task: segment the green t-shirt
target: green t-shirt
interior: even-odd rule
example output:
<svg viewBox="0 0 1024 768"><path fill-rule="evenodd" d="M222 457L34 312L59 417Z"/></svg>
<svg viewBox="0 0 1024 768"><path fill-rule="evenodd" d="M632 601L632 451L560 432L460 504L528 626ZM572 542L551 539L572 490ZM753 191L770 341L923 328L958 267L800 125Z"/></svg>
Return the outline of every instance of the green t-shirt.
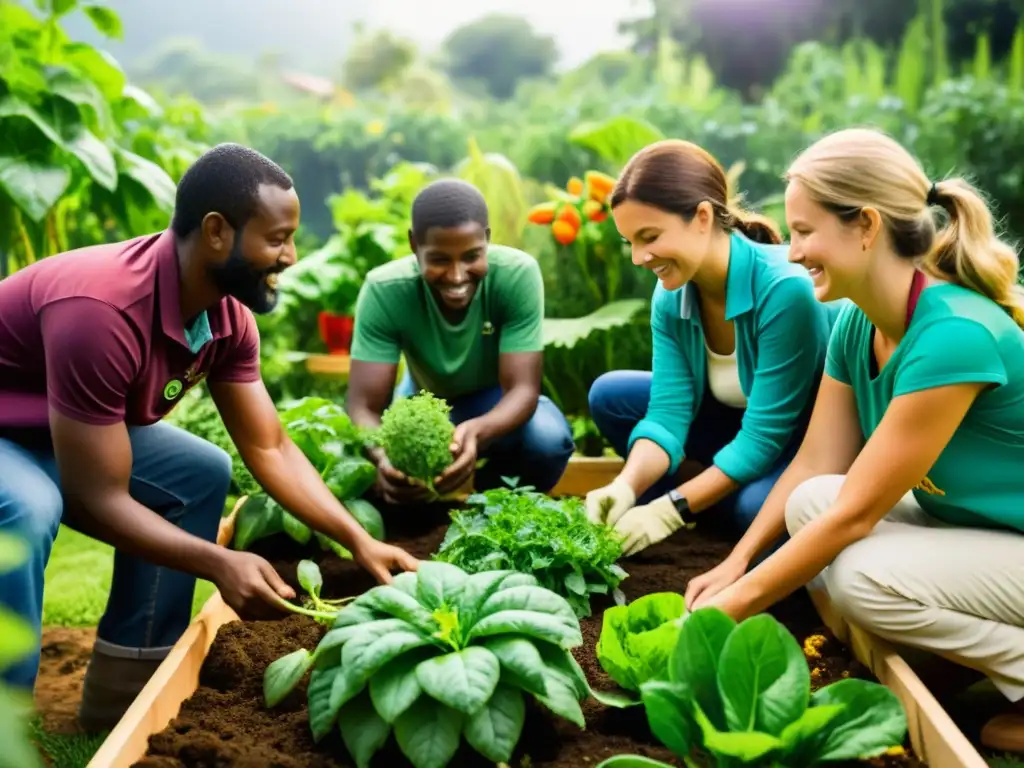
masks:
<svg viewBox="0 0 1024 768"><path fill-rule="evenodd" d="M456 325L447 322L423 278L414 254L373 269L368 275L357 300L351 358L364 362L397 363L404 352L415 385L447 400L498 385L498 354L543 351L542 326L544 311L544 288L538 262L528 254L506 246L490 245L488 249L488 268L461 322Z"/></svg>
<svg viewBox="0 0 1024 768"><path fill-rule="evenodd" d="M924 288L907 332L878 376L871 378L872 348L870 320L855 304L843 309L830 339L825 370L828 375L853 387L861 428L866 440L875 431L892 399L911 392L959 383L988 382L998 385L981 393L926 477L914 490L915 498L926 512L951 524L986 528L1007 527L1024 530L1024 333L996 303L966 288L950 284L938 284Z"/></svg>

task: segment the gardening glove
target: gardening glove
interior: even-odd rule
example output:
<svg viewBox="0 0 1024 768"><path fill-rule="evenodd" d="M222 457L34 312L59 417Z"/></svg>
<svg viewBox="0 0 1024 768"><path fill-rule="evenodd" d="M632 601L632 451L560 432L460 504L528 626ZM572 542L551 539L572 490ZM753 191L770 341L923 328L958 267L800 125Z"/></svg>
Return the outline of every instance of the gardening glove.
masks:
<svg viewBox="0 0 1024 768"><path fill-rule="evenodd" d="M614 528L618 534L625 536L622 545L624 555L633 555L666 538L685 524L671 501L666 494L645 505L634 507L620 517Z"/></svg>
<svg viewBox="0 0 1024 768"><path fill-rule="evenodd" d="M636 495L631 486L620 478L616 478L613 482L606 486L594 490L588 493L585 498L585 505L588 518L594 523L603 523L613 526L636 503Z"/></svg>

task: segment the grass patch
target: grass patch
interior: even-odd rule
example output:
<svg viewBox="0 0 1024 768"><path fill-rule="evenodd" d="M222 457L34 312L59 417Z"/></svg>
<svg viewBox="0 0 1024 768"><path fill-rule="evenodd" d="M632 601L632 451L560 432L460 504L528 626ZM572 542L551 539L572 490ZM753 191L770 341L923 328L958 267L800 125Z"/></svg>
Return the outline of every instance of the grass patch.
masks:
<svg viewBox="0 0 1024 768"><path fill-rule="evenodd" d="M60 529L46 569L43 604L43 626L92 627L97 625L105 610L110 589L113 569L113 548L63 525ZM204 580L198 580L193 600L192 615L196 613L215 590L214 584Z"/></svg>
<svg viewBox="0 0 1024 768"><path fill-rule="evenodd" d="M93 734L51 734L44 730L39 720L35 719L30 722L29 729L30 737L47 760L47 764L53 768L84 768L102 744L106 737L107 733Z"/></svg>

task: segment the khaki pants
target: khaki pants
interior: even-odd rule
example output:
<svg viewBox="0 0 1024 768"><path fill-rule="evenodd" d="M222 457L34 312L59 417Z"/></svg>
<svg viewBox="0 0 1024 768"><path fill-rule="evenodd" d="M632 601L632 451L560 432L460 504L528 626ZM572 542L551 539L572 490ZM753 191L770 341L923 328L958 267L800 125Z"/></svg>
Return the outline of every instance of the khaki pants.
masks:
<svg viewBox="0 0 1024 768"><path fill-rule="evenodd" d="M819 576L837 610L852 622L896 644L922 649L983 673L1011 702L1024 698L1024 534L950 526L926 514L909 492L867 537L845 548ZM786 522L790 536L831 507L846 476L824 475L807 480L795 489L786 505Z"/></svg>

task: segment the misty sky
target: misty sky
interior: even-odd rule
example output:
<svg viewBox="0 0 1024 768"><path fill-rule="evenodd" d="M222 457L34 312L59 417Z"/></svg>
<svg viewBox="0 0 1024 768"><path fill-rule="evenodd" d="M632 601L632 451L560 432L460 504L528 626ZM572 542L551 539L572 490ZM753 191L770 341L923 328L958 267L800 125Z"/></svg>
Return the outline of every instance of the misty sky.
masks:
<svg viewBox="0 0 1024 768"><path fill-rule="evenodd" d="M515 13L526 17L537 30L555 36L562 58L558 67L571 67L581 63L598 51L620 49L626 43L616 34L618 21L648 13L649 0L170 0L108 0L124 20L125 42L102 40L79 11L66 20L68 31L75 37L104 47L117 57L128 61L149 51L168 38L197 38L208 50L237 54L269 49L282 53L291 66L307 67L324 74L342 58L352 39L351 23L361 20L371 27L385 27L413 39L426 52L434 51L447 34L458 26L492 12Z"/></svg>

